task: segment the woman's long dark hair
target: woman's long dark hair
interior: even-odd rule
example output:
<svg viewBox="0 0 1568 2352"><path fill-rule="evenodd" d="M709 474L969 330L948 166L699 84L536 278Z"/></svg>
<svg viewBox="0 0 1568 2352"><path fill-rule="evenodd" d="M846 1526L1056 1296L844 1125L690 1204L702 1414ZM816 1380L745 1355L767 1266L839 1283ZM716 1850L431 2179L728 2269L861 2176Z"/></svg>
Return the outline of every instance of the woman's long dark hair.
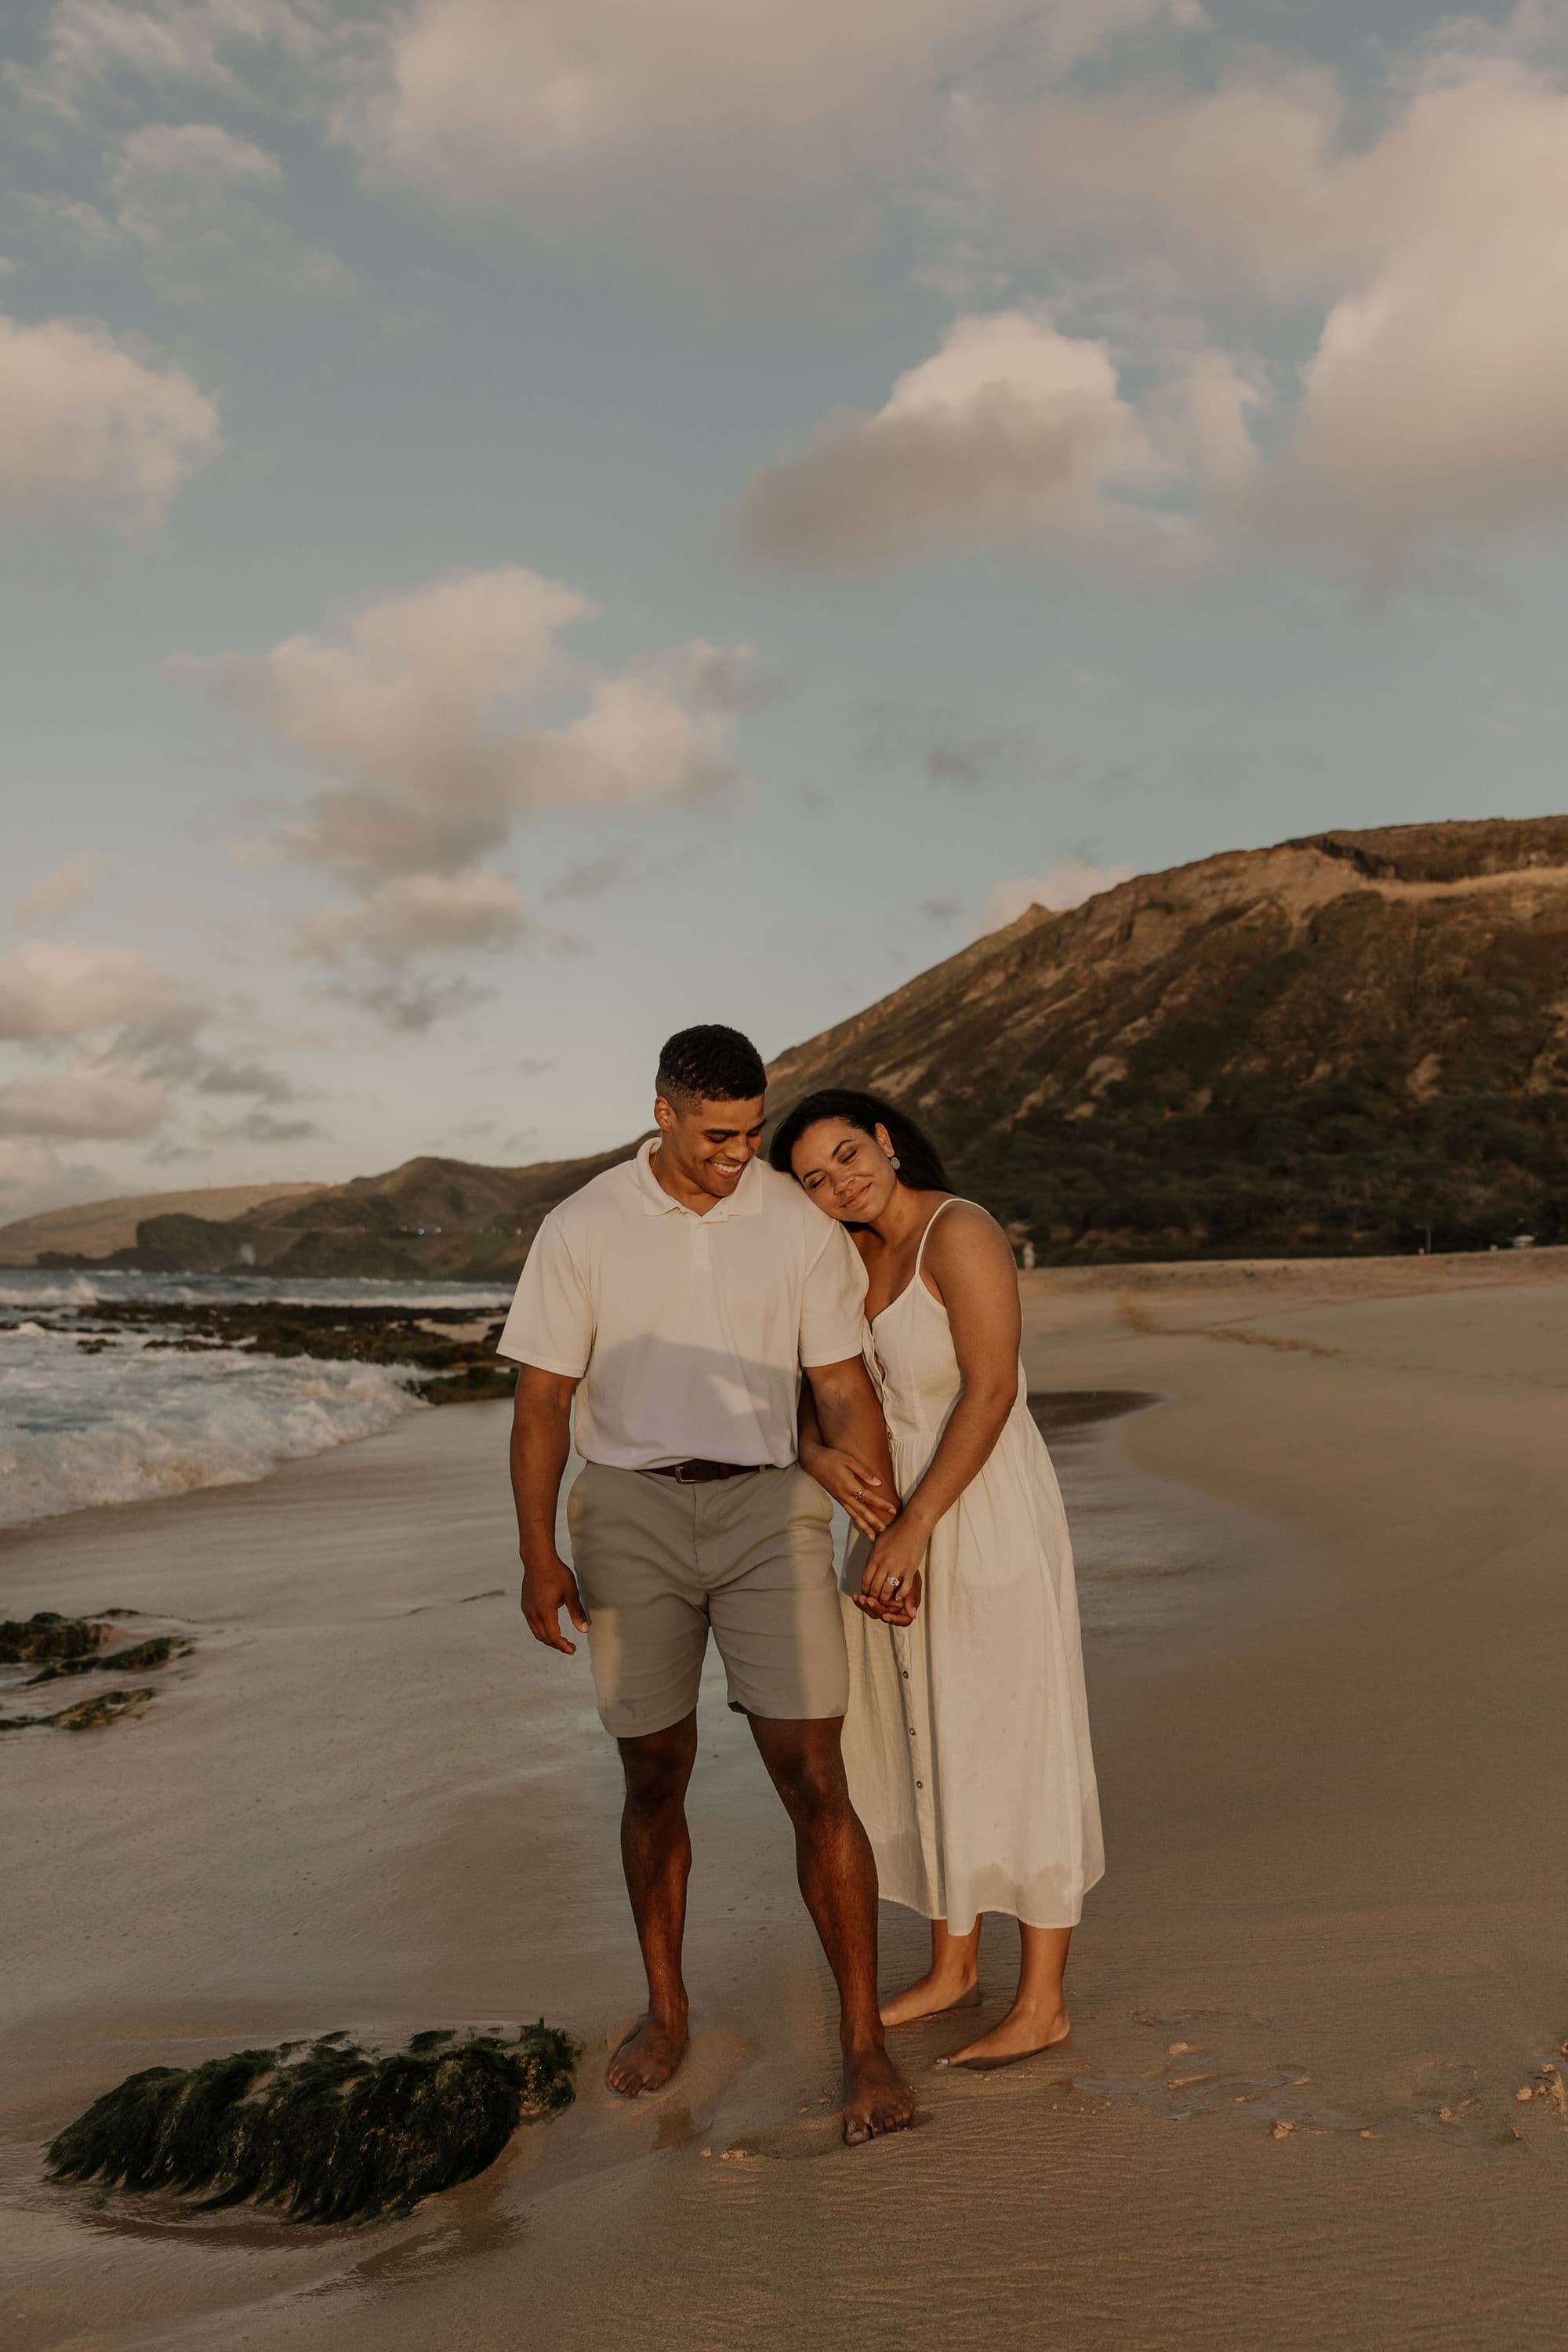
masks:
<svg viewBox="0 0 1568 2352"><path fill-rule="evenodd" d="M767 1148L771 1166L781 1172L792 1174L791 1154L805 1131L822 1119L837 1118L873 1137L879 1124L886 1129L900 1164L896 1171L900 1184L917 1190L951 1191L952 1187L936 1146L915 1120L891 1103L869 1093L849 1089L826 1088L813 1092L792 1108L780 1121Z"/></svg>

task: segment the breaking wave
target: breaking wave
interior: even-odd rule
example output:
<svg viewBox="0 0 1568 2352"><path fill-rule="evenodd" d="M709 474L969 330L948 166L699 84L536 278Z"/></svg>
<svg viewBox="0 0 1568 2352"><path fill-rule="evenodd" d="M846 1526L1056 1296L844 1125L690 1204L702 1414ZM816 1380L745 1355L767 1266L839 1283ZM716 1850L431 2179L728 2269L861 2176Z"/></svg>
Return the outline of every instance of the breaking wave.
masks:
<svg viewBox="0 0 1568 2352"><path fill-rule="evenodd" d="M226 1349L187 1355L143 1349L139 1338L113 1337L102 1352L83 1358L70 1336L26 1328L0 1333L0 1526L16 1526L94 1505L130 1502L260 1479L279 1464L380 1433L424 1405L398 1369L305 1358L268 1359Z"/></svg>

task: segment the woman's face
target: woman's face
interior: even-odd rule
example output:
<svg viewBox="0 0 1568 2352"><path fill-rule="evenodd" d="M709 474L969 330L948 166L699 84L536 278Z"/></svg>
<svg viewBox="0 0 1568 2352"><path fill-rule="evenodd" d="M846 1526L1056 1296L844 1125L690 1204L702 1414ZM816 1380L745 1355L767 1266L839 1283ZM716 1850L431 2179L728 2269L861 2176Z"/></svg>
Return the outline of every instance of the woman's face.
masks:
<svg viewBox="0 0 1568 2352"><path fill-rule="evenodd" d="M898 1178L891 1165L891 1142L883 1128L870 1135L840 1118L819 1119L805 1130L791 1151L793 1173L819 1208L840 1223L867 1223L876 1221L897 1189Z"/></svg>

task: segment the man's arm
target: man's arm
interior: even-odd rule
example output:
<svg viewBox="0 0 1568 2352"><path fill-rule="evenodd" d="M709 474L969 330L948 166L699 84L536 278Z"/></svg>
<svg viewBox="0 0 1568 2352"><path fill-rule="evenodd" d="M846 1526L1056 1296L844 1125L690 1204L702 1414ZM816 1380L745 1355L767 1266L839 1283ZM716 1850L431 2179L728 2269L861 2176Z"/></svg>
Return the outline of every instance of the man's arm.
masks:
<svg viewBox="0 0 1568 2352"><path fill-rule="evenodd" d="M570 1450L572 1401L578 1381L524 1363L521 1366L516 1391L510 1460L512 1487L519 1526L520 1554L524 1569L521 1604L531 1633L542 1643L572 1656L577 1646L561 1634L558 1613L563 1605L575 1630L586 1631L587 1620L574 1577L559 1554L554 1539L560 1485Z"/></svg>
<svg viewBox="0 0 1568 2352"><path fill-rule="evenodd" d="M897 1496L883 1412L862 1358L858 1355L844 1361L805 1368L817 1423L826 1444L847 1454L872 1472L888 1496Z"/></svg>

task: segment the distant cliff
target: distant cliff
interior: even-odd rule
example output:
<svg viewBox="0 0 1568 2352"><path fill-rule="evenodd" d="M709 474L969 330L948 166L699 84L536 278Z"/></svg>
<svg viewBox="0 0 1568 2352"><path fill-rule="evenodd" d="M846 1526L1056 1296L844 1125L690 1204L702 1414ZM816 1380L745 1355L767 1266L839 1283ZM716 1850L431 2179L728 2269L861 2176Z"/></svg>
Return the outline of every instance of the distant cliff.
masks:
<svg viewBox="0 0 1568 2352"><path fill-rule="evenodd" d="M1135 878L1063 915L1037 908L833 1029L779 1056L769 1072L774 1109L822 1083L864 1084L893 1096L931 1124L961 1190L986 1203L1047 1262L1184 1255L1377 1251L1485 1245L1524 1233L1568 1241L1568 817L1332 832ZM130 1258L146 1267L488 1279L512 1276L548 1207L634 1147L595 1158L508 1170L428 1158L223 1224L183 1216L146 1220Z"/></svg>

